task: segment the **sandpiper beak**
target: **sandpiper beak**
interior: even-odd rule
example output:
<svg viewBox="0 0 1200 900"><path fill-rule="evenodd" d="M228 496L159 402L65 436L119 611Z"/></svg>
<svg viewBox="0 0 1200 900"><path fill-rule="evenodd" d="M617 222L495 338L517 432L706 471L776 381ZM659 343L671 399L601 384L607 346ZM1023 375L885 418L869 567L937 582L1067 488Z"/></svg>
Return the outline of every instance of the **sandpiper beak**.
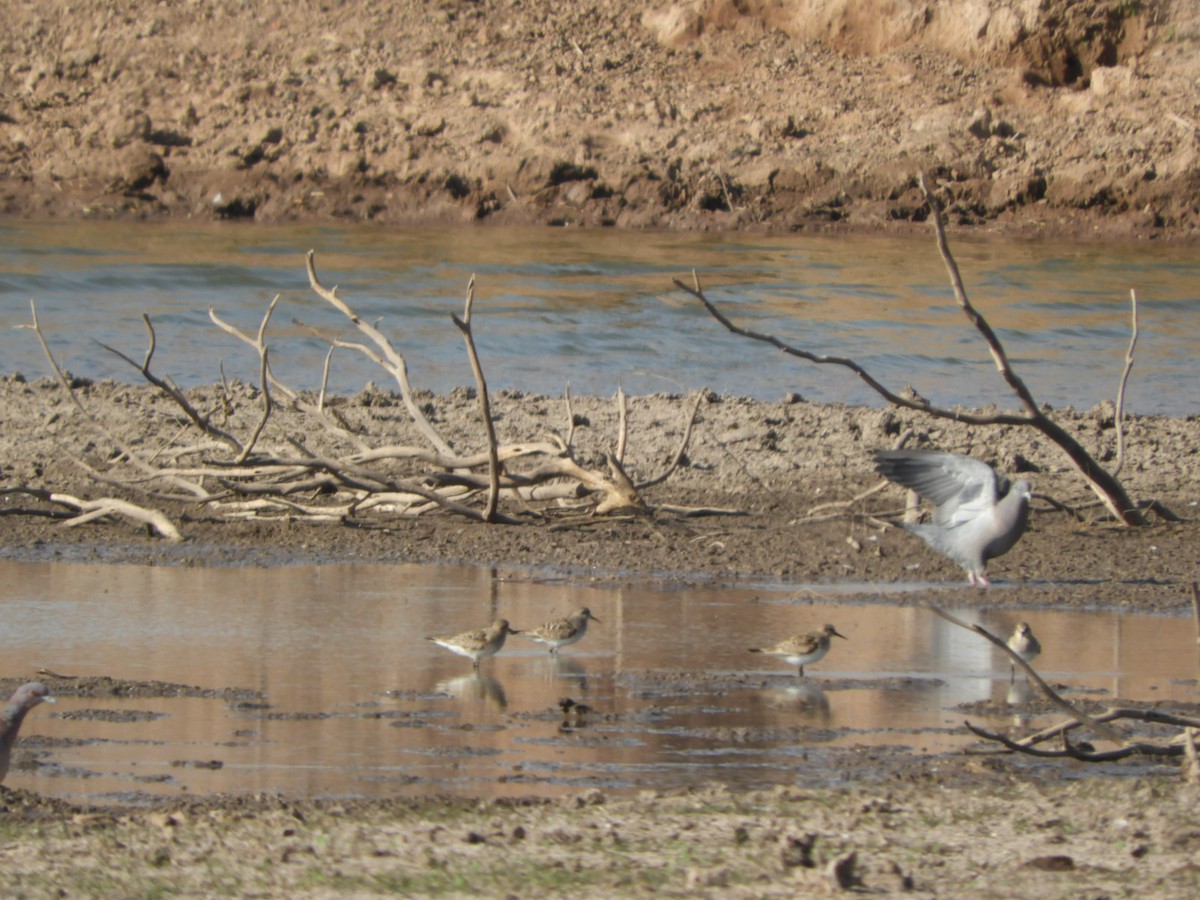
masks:
<svg viewBox="0 0 1200 900"><path fill-rule="evenodd" d="M830 632L831 636L836 636L843 639L848 640L846 636L842 634L835 629L831 627Z"/></svg>

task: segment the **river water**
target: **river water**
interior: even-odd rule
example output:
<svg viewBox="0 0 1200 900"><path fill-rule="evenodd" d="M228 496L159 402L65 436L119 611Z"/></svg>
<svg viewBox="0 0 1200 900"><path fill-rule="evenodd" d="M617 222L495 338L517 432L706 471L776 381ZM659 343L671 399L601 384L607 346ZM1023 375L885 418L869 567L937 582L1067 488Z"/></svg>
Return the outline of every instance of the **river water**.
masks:
<svg viewBox="0 0 1200 900"><path fill-rule="evenodd" d="M490 386L556 396L569 384L576 394L687 392L700 388L772 401L792 391L812 400L879 405L879 399L845 369L808 364L727 333L671 281L697 272L712 298L736 321L816 353L851 356L893 389L909 384L940 405L1014 405L981 341L956 307L931 238L717 235L535 229L389 229L121 223L9 224L0 230L0 355L3 370L32 377L50 372L31 333L13 328L29 321L32 299L54 352L74 375L136 380L134 370L98 345L102 341L140 361L147 342L141 316L150 313L159 336L154 369L185 386L219 381L221 365L229 376L257 381L257 358L210 323L208 309L253 333L272 296L282 297L268 334L275 371L295 388L318 390L327 345L296 323L355 338L354 327L308 289L303 254L315 249L319 273L366 319L377 323L406 357L414 386L442 392L473 381L450 312L461 312L469 277L476 275L475 333ZM972 300L1001 335L1016 368L1040 402L1086 408L1115 395L1130 333L1130 289L1138 290L1141 334L1127 400L1129 411L1194 415L1200 376L1195 362L1200 322L1200 259L1192 247L1158 245L1086 246L955 237L952 244ZM333 356L331 387L337 393L355 393L371 380L390 388L388 376L356 353L341 350Z"/></svg>

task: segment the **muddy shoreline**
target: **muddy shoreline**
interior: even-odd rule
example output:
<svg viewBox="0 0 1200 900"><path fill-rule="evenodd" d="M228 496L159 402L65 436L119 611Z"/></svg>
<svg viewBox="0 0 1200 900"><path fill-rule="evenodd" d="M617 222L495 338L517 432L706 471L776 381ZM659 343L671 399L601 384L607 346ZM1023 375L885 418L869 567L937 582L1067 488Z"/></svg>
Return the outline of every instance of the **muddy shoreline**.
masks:
<svg viewBox="0 0 1200 900"><path fill-rule="evenodd" d="M707 394L698 407L684 465L646 492L647 515L558 520L564 501L507 506L524 524L486 526L441 509L414 518L363 515L319 523L302 514L229 515L223 506L166 499L152 503L178 525L183 541L167 542L120 516L68 528L63 507L11 490L0 499L3 555L10 559L193 565L280 565L295 561L457 562L492 567L504 577L551 571L576 579L633 583L645 579L820 586L821 582L860 583L868 599L872 582L934 582L957 604L1181 610L1190 604L1188 586L1200 567L1195 511L1200 492L1200 418L1127 416L1122 479L1136 501L1157 501L1182 520L1169 523L1151 512L1147 528L1121 528L1112 523L1059 450L1026 430L1010 426L985 428L923 417L916 412L794 402L770 403ZM176 403L151 387L100 381L76 392L86 416L54 381L0 380L0 400L8 418L0 442L5 454L3 488L34 487L88 499L110 495L145 504L145 496L123 467L110 461L117 446L150 446L174 440L182 423ZM991 566L999 587L991 592L969 591L960 571L911 536L880 522L903 508L903 493L893 487L854 504L848 501L878 483L869 454L910 429L917 444L975 455L1032 480L1036 496L1030 536ZM652 394L629 399L628 471L642 479L661 471L677 450L694 398ZM335 401L340 419L376 446L424 442L396 395L375 388ZM532 441L558 425L562 399L504 391L492 400L502 441ZM616 405L606 398L572 398L575 415L589 424L574 435L578 460L601 467L618 425ZM465 449L483 446L476 400L463 391L423 400L441 431ZM336 456L347 449L296 408L277 407L261 440L285 454L292 435L305 434L309 451ZM1055 415L1097 459L1111 459L1117 443L1110 404L1087 411L1058 410ZM250 433L262 412L255 388L240 385L231 396L227 426L232 433ZM197 409L212 403L214 388L188 391ZM719 514L691 515L686 509L711 509Z"/></svg>
<svg viewBox="0 0 1200 900"><path fill-rule="evenodd" d="M1194 887L1195 788L1182 784L1176 762L1118 764L1097 769L958 754L927 756L898 746L841 750L842 787L813 787L798 768L795 788L737 792L718 786L614 798L594 789L548 802L535 786L523 800L320 800L220 794L198 799L150 801L147 808L88 808L5 788L11 838L0 886L30 896L48 896L64 888L87 895L171 890L324 897L351 893L528 892L601 897L667 888L682 896L789 896L833 884L832 868L853 850L857 876L870 887L928 895L1043 896L1072 891L1081 877L1100 890L1136 883L1141 896L1176 897ZM711 396L701 404L685 464L646 495L650 503L737 509L737 516L656 514L551 529L547 524L485 525L440 512L407 521L377 519L348 524L306 524L288 515L227 522L190 503L162 501L185 538L173 544L120 517L66 528L52 505L12 491L0 496L0 545L6 558L49 562L98 561L152 565L282 565L296 561L462 561L489 567L499 579L554 578L609 584L766 581L819 588L822 582L934 582L933 599L947 606L1150 610L1183 616L1200 558L1195 509L1200 493L1200 418L1129 417L1123 480L1136 499L1156 499L1186 519L1131 530L1108 523L1057 453L1015 428L980 429L886 410ZM1067 513L1039 499L1030 534L990 569L997 586L983 592L965 585L961 572L897 529L883 529L866 517L902 509L900 493L872 495L855 514L805 523L821 504L850 500L874 484L867 453L910 427L921 442L982 456L1032 479L1038 494L1075 510ZM84 497L118 494L145 503L141 492L81 469L121 471L113 440L149 447L175 441L181 426L178 407L152 388L109 382L77 385L82 413L53 381L0 380L2 487L34 486ZM658 471L677 446L689 398L658 395L630 399L629 467L633 473ZM375 388L337 402L340 413L356 432L384 442L415 440L396 396ZM541 433L561 411L561 399L501 391L494 408L508 441ZM105 716L104 694L227 696L260 703L244 686L119 683L92 678L94 716ZM422 398L443 430L467 447L479 441L477 402L466 392ZM596 462L613 437L616 416L611 399L581 397L573 409L589 423L575 436L581 459ZM1116 439L1108 407L1055 413L1099 458L1111 459ZM280 407L263 439L269 447L304 432L312 448L325 447L296 410ZM253 387L235 386L226 426L240 434L254 427L261 405ZM36 713L27 724L18 758L32 762L55 748L38 746ZM213 388L188 392L198 406L212 400ZM5 672L12 683L48 674ZM859 600L888 601L868 589Z"/></svg>

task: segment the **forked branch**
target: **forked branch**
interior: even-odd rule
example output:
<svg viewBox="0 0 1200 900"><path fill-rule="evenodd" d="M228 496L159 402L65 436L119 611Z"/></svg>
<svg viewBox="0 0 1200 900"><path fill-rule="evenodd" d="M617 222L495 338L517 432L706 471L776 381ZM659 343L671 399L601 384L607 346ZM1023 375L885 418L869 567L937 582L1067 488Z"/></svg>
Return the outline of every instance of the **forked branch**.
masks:
<svg viewBox="0 0 1200 900"><path fill-rule="evenodd" d="M873 390L893 406L914 410L935 418L949 419L976 425L1003 425L1032 427L1047 437L1063 451L1113 516L1126 525L1143 524L1143 518L1138 506L1132 502L1118 479L1100 466L1074 437L1044 413L1023 381L1013 370L1003 346L991 326L968 299L956 264L947 244L944 223L939 203L922 174L920 183L931 209L938 247L949 274L956 301L970 322L982 336L1001 375L1025 408L1023 413L977 414L936 406L921 398L904 396L887 388L852 358L817 354L793 346L774 336L737 326L706 297L694 271L692 286L675 278L675 285L699 300L710 314L731 333L771 345L788 355L815 363L840 366L853 372Z"/></svg>

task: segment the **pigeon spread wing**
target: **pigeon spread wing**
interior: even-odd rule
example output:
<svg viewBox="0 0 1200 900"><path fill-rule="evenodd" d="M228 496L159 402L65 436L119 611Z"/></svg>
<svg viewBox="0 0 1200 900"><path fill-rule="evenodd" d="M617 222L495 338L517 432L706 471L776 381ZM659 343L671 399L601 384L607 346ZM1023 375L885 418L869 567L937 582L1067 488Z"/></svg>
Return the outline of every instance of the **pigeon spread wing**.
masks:
<svg viewBox="0 0 1200 900"><path fill-rule="evenodd" d="M969 522L990 511L1007 486L991 466L979 460L940 451L902 450L898 451L877 451L876 458L879 470L888 479L911 489L934 504L934 523L948 529Z"/></svg>

